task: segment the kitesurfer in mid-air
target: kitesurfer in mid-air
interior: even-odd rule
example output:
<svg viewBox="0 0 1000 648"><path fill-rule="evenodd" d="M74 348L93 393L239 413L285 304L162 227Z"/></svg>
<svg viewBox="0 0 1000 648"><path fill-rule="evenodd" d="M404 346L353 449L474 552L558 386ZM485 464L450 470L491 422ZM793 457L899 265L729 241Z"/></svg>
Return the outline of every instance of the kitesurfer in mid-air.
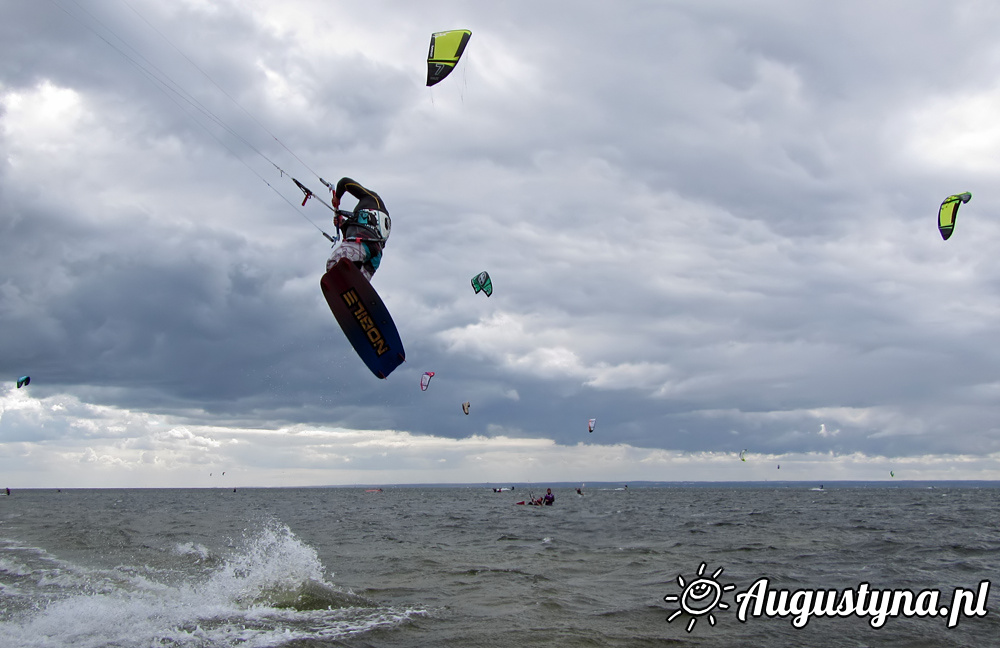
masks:
<svg viewBox="0 0 1000 648"><path fill-rule="evenodd" d="M334 249L327 263L327 271L331 270L340 259L346 258L353 262L362 272L369 281L380 265L383 249L390 232L391 221L384 203L379 195L351 179L344 176L337 184L332 200L333 207L338 210L335 219L335 224L341 232L342 240ZM340 203L345 193L349 193L359 200L352 213L340 210Z"/></svg>

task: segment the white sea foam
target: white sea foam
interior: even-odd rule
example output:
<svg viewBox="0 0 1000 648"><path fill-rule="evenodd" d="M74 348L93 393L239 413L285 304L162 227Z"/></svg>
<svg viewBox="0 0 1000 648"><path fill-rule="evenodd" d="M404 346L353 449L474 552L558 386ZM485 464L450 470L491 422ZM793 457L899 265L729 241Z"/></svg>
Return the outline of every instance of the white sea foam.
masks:
<svg viewBox="0 0 1000 648"><path fill-rule="evenodd" d="M294 640L333 640L400 624L423 611L386 608L356 596L327 581L325 570L314 549L301 541L286 526L271 524L254 534L222 564L201 578L170 585L124 571L117 571L79 569L35 574L49 585L60 585L67 590L40 609L18 618L0 623L0 648L102 648L108 646L144 648L151 645L177 647L235 646L257 648L283 645ZM202 553L197 544L179 544L182 553ZM89 573L89 580L83 588L79 579Z"/></svg>
<svg viewBox="0 0 1000 648"><path fill-rule="evenodd" d="M4 573L16 576L26 576L30 575L32 571L30 567L20 562L7 557L0 557L0 573Z"/></svg>
<svg viewBox="0 0 1000 648"><path fill-rule="evenodd" d="M176 555L187 556L194 556L203 561L208 559L210 554L209 550L203 545L199 543L189 542L184 543L178 543L174 546L173 551Z"/></svg>

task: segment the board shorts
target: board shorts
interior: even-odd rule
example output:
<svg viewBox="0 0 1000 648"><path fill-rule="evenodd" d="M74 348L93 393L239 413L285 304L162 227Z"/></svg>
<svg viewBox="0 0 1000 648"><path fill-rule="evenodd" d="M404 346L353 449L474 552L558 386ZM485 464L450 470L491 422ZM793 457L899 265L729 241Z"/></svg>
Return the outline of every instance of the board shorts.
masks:
<svg viewBox="0 0 1000 648"><path fill-rule="evenodd" d="M380 263L382 253L380 249L374 257L367 243L348 240L343 240L333 250L327 262L327 271L331 270L340 259L347 258L359 268L366 279L371 280Z"/></svg>

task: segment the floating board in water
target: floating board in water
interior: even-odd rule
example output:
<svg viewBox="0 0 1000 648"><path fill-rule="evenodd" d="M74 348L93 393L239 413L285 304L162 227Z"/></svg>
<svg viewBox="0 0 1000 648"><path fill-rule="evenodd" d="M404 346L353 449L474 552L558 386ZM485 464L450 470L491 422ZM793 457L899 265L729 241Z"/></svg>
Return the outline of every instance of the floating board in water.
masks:
<svg viewBox="0 0 1000 648"><path fill-rule="evenodd" d="M374 375L381 379L385 378L405 360L405 352L395 324L380 297L359 269L349 259L342 259L321 278L321 288L330 308L352 346Z"/></svg>

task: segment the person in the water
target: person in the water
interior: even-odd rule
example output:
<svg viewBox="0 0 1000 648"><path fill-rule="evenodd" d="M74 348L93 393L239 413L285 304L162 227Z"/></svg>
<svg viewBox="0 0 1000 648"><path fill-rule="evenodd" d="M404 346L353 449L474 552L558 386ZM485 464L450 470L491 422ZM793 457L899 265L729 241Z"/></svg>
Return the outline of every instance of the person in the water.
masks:
<svg viewBox="0 0 1000 648"><path fill-rule="evenodd" d="M552 493L551 488L548 488L546 494L543 498L544 505L552 505L556 499Z"/></svg>

